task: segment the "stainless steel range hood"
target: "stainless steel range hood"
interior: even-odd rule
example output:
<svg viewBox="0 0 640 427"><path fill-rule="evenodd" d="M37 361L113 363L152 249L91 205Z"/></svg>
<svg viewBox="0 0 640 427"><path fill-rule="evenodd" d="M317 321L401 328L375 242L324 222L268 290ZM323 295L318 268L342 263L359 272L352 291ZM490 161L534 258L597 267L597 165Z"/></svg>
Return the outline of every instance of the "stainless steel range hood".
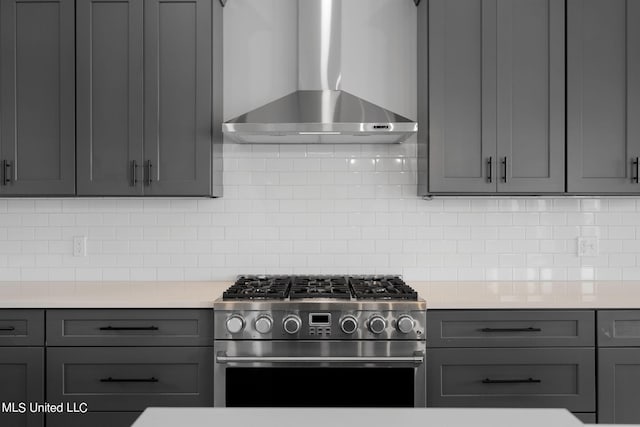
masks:
<svg viewBox="0 0 640 427"><path fill-rule="evenodd" d="M298 0L298 90L281 98L226 122L222 126L223 132L237 142L250 143L399 143L417 133L417 123L407 118L360 98L341 89L341 26L342 0Z"/></svg>

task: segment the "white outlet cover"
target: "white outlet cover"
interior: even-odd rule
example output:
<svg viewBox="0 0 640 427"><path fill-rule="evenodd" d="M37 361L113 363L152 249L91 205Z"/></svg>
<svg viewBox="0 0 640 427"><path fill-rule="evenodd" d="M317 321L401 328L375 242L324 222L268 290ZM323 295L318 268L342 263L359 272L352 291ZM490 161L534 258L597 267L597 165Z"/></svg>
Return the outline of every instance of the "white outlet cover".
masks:
<svg viewBox="0 0 640 427"><path fill-rule="evenodd" d="M578 237L577 252L578 257L594 256L598 256L599 252L599 243L597 237Z"/></svg>
<svg viewBox="0 0 640 427"><path fill-rule="evenodd" d="M78 257L86 257L87 253L87 237L85 236L74 236L73 239L73 256Z"/></svg>

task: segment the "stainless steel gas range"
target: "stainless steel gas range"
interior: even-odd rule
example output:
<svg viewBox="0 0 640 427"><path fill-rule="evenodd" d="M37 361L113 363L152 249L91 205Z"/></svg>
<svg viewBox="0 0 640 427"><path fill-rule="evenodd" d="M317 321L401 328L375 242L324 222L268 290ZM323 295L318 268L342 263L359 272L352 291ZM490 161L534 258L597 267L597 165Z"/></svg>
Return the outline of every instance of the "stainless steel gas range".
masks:
<svg viewBox="0 0 640 427"><path fill-rule="evenodd" d="M426 321L426 304L399 276L242 276L214 303L215 331L214 405L220 407L424 407L426 403L425 339Z"/></svg>

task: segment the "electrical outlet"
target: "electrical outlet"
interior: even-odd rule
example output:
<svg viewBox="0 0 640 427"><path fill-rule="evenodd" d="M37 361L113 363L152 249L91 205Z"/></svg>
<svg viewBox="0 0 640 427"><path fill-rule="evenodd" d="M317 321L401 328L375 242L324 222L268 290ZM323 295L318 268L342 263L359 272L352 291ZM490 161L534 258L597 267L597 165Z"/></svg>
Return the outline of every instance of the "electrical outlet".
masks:
<svg viewBox="0 0 640 427"><path fill-rule="evenodd" d="M590 256L597 256L599 252L598 243L598 237L579 237L577 247L579 257Z"/></svg>
<svg viewBox="0 0 640 427"><path fill-rule="evenodd" d="M87 237L85 236L74 236L73 239L73 256L76 257L86 257L87 253Z"/></svg>

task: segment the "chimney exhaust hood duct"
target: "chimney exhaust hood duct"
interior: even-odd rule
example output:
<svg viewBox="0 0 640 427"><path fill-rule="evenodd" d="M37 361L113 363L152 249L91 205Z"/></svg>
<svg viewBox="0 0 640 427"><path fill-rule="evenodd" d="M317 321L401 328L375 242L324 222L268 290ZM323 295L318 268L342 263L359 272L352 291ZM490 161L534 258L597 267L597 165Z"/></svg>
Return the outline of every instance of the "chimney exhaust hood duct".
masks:
<svg viewBox="0 0 640 427"><path fill-rule="evenodd" d="M342 0L298 0L298 90L292 93L222 124L223 132L237 142L250 143L400 143L416 133L418 124L409 119L341 90L341 26Z"/></svg>

